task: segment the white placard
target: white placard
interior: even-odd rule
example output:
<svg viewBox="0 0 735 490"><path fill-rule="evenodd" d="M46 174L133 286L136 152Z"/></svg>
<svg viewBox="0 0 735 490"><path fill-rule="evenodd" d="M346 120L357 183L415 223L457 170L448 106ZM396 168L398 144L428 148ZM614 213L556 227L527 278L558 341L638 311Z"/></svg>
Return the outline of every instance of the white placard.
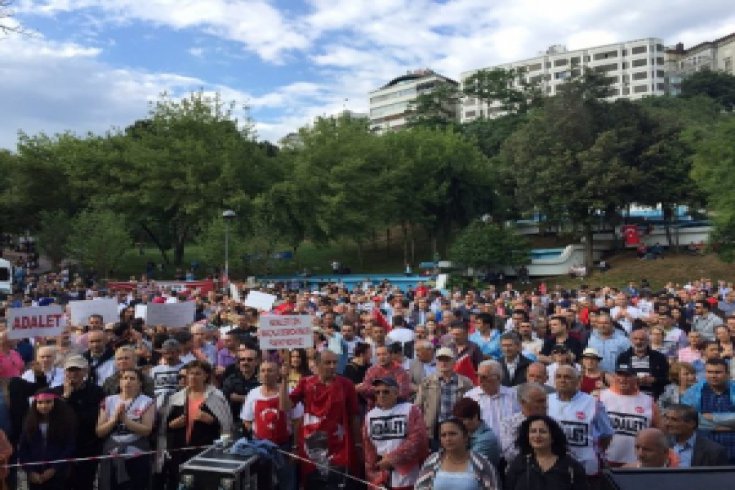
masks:
<svg viewBox="0 0 735 490"><path fill-rule="evenodd" d="M230 291L230 294L231 298L237 302L241 302L241 299L239 289L237 285L233 283L230 283L229 287Z"/></svg>
<svg viewBox="0 0 735 490"><path fill-rule="evenodd" d="M7 317L8 333L7 335L9 339L20 339L32 337L51 337L60 335L66 325L66 321L63 312L62 307L58 305L49 305L51 306L35 307L9 308L6 313Z"/></svg>
<svg viewBox="0 0 735 490"><path fill-rule="evenodd" d="M250 307L255 308L259 310L266 311L270 311L276 299L275 295L264 293L257 291L250 291L245 301L244 305Z"/></svg>
<svg viewBox="0 0 735 490"><path fill-rule="evenodd" d="M313 347L313 334L312 325L313 317L309 315L264 315L260 317L258 335L261 350L282 349L310 348Z"/></svg>
<svg viewBox="0 0 735 490"><path fill-rule="evenodd" d="M71 317L71 325L84 326L88 320L89 316L93 314L97 314L103 316L103 323L114 323L119 321L118 301L114 298L101 298L89 300L70 301L69 305Z"/></svg>
<svg viewBox="0 0 735 490"><path fill-rule="evenodd" d="M444 273L437 275L436 284L436 289L441 290L445 289L446 287L447 282L448 278L448 274Z"/></svg>
<svg viewBox="0 0 735 490"><path fill-rule="evenodd" d="M147 306L148 305L139 303L135 305L134 318L139 318L145 320L146 318Z"/></svg>
<svg viewBox="0 0 735 490"><path fill-rule="evenodd" d="M195 320L196 303L192 301L187 302L173 303L167 303L163 304L153 303L146 305L145 317L144 317L146 324L150 326L161 325L171 328L181 328L190 326Z"/></svg>

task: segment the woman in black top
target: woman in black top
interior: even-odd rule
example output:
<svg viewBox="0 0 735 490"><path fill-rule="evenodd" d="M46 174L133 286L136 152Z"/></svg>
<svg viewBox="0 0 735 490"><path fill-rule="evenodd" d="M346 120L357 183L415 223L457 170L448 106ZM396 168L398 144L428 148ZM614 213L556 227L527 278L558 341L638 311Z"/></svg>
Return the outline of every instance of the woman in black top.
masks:
<svg viewBox="0 0 735 490"><path fill-rule="evenodd" d="M367 370L371 365L369 361L370 357L370 344L364 343L358 343L355 347L354 352L354 356L346 366L344 371L343 376L351 380L356 385L360 384L364 379Z"/></svg>
<svg viewBox="0 0 735 490"><path fill-rule="evenodd" d="M520 426L517 441L520 452L510 465L507 471L505 490L589 490L584 468L568 454L567 442L563 431L556 421L545 415L528 417Z"/></svg>

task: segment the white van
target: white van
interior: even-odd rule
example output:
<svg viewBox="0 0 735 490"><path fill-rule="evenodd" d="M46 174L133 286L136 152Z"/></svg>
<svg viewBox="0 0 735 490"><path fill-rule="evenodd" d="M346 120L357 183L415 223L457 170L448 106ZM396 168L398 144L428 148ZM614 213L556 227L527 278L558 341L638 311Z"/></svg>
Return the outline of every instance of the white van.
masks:
<svg viewBox="0 0 735 490"><path fill-rule="evenodd" d="M0 294L11 294L13 289L13 268L11 263L7 260L0 258Z"/></svg>

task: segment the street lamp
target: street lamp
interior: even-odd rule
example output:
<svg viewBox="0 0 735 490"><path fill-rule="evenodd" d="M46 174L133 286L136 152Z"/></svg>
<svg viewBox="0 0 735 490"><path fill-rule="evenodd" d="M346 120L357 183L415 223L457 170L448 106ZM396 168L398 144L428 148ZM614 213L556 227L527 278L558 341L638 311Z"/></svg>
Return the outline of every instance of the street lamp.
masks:
<svg viewBox="0 0 735 490"><path fill-rule="evenodd" d="M222 214L225 224L225 278L228 284L229 282L229 222L235 219L236 215L235 211L231 210L225 210Z"/></svg>

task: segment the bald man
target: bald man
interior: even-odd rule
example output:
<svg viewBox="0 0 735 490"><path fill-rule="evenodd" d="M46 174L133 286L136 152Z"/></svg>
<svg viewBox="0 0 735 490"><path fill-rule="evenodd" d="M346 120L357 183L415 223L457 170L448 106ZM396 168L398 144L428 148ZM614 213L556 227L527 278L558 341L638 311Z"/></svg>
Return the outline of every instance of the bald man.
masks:
<svg viewBox="0 0 735 490"><path fill-rule="evenodd" d="M635 441L635 450L637 462L626 465L626 467L649 468L677 467L677 460L671 457L667 438L663 431L656 428L642 429L636 436Z"/></svg>

